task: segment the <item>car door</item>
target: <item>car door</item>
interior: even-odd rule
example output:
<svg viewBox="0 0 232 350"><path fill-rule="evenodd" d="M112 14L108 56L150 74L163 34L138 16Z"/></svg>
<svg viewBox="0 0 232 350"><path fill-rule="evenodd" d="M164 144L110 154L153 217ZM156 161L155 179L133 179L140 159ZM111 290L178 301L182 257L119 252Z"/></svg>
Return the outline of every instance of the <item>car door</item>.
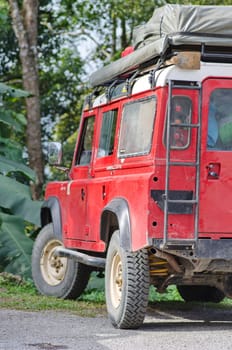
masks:
<svg viewBox="0 0 232 350"><path fill-rule="evenodd" d="M89 227L86 221L86 212L88 197L88 183L90 180L91 164L93 156L93 152L95 120L95 115L91 115L87 117L84 117L82 123L80 131L80 135L73 166L70 173L71 180L69 182L67 186L67 213L68 219L66 240L75 240L82 241L89 240Z"/></svg>
<svg viewBox="0 0 232 350"><path fill-rule="evenodd" d="M114 187L114 176L112 170L114 167L114 162L116 150L115 148L116 128L118 116L118 103L111 103L111 105L100 108L97 116L98 120L98 124L95 143L95 152L92 165L91 174L91 179L88 183L88 190L87 213L86 219L89 230L89 236L91 240L96 242L100 240L100 233L101 217L103 209L110 200L112 196L112 192Z"/></svg>
<svg viewBox="0 0 232 350"><path fill-rule="evenodd" d="M213 79L211 78L204 81L202 85L202 136L201 159L199 217L199 230L204 237L210 234L215 234L215 238L225 237L232 232L232 136L232 79Z"/></svg>

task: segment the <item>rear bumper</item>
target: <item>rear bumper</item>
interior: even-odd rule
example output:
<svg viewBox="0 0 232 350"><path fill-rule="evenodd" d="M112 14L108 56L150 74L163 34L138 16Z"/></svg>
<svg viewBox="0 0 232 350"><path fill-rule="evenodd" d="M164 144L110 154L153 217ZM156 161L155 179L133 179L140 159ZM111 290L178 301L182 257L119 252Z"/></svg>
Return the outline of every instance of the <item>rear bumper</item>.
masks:
<svg viewBox="0 0 232 350"><path fill-rule="evenodd" d="M203 259L216 260L220 259L225 260L232 260L232 238L230 239L220 239L216 240L210 239L199 239L195 242L191 242L191 245L187 242L179 240L175 242L173 240L170 244L166 244L164 248L163 241L159 239L152 239L152 245L169 253L189 259Z"/></svg>

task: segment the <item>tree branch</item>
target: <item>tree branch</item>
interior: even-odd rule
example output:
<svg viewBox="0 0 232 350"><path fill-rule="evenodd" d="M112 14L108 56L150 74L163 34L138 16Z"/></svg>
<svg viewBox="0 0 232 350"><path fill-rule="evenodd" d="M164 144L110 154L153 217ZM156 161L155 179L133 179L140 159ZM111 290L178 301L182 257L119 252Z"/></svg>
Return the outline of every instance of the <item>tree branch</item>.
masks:
<svg viewBox="0 0 232 350"><path fill-rule="evenodd" d="M12 24L14 31L15 34L18 41L18 42L22 43L22 46L24 46L24 49L28 48L28 41L26 31L24 27L23 21L18 4L17 0L7 0L9 1L11 16L12 20Z"/></svg>
<svg viewBox="0 0 232 350"><path fill-rule="evenodd" d="M97 45L97 47L101 48L101 49L101 51L106 58L109 59L111 58L111 54L109 54L103 47L102 49L101 46L97 40L89 33L85 31L84 30L84 29L79 30L81 31L71 32L64 33L62 34L67 34L72 37L85 36L87 37Z"/></svg>

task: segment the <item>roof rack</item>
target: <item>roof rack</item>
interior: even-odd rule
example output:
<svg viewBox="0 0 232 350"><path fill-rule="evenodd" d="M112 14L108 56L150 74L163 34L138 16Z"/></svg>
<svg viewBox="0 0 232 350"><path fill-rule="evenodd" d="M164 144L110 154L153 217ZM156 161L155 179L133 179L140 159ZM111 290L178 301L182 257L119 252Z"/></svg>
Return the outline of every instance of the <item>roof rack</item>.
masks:
<svg viewBox="0 0 232 350"><path fill-rule="evenodd" d="M228 63L232 63L232 47L218 47L220 46L214 47L209 47L204 44L202 44L201 49L201 60L205 62L209 62Z"/></svg>

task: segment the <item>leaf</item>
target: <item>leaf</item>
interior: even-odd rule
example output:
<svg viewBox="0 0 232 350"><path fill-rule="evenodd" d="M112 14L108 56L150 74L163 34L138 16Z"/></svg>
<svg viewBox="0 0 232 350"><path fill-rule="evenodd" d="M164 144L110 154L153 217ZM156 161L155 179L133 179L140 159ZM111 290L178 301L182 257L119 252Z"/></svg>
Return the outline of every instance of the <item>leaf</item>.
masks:
<svg viewBox="0 0 232 350"><path fill-rule="evenodd" d="M38 226L40 226L40 211L42 203L41 201L34 201L31 199L31 195L29 187L18 182L13 179L0 175L0 207L10 209L12 213L23 218L25 220Z"/></svg>
<svg viewBox="0 0 232 350"><path fill-rule="evenodd" d="M25 165L8 159L4 157L0 156L0 173L7 175L8 173L15 172L20 172L24 174L27 178L33 181L35 181L35 172Z"/></svg>
<svg viewBox="0 0 232 350"><path fill-rule="evenodd" d="M22 113L18 113L14 112L14 117L21 125L25 127L27 123L27 119L26 118Z"/></svg>
<svg viewBox="0 0 232 350"><path fill-rule="evenodd" d="M8 159L13 161L17 161L22 158L23 149L21 145L17 142L13 140L8 138L4 138L0 137L0 154L7 158Z"/></svg>
<svg viewBox="0 0 232 350"><path fill-rule="evenodd" d="M31 256L33 241L28 237L24 233L24 221L20 218L16 216L0 213L0 219L2 223L0 227L0 258L1 264L6 272L16 273L27 277L31 277Z"/></svg>
<svg viewBox="0 0 232 350"><path fill-rule="evenodd" d="M18 121L16 119L20 120L21 117L14 116L14 114L12 111L8 110L3 110L3 108L0 108L0 122L1 122L8 126L13 128L16 131L21 132L23 131L22 124Z"/></svg>
<svg viewBox="0 0 232 350"><path fill-rule="evenodd" d="M8 85L4 84L5 83L0 83L0 94L7 94L8 96L15 97L26 97L30 96L29 92L19 89L17 89Z"/></svg>

